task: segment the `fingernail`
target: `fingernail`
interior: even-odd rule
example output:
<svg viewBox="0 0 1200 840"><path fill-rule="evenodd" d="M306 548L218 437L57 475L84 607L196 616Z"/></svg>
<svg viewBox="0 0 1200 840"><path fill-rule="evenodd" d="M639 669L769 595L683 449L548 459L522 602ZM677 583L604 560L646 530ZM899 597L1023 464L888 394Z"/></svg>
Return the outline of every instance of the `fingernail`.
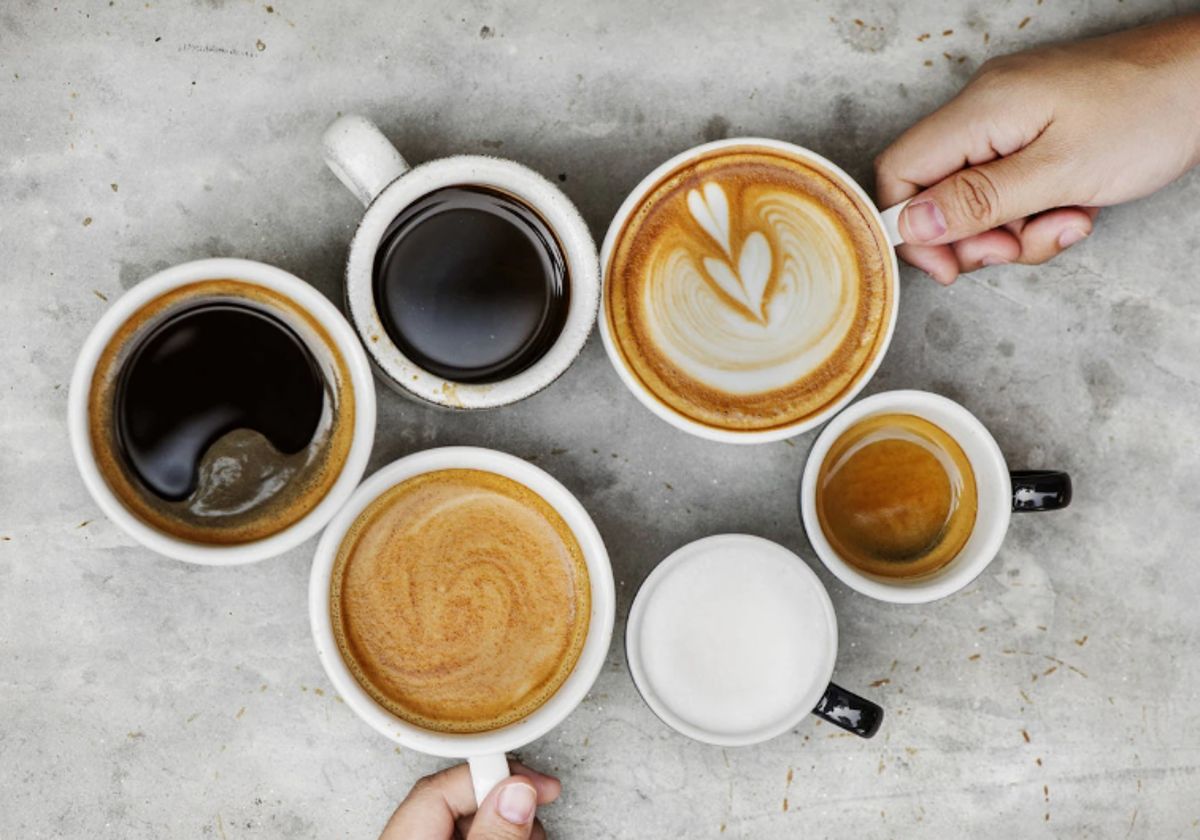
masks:
<svg viewBox="0 0 1200 840"><path fill-rule="evenodd" d="M1058 245L1061 249L1065 249L1077 243L1088 236L1089 234L1077 228L1068 228L1061 233L1058 239Z"/></svg>
<svg viewBox="0 0 1200 840"><path fill-rule="evenodd" d="M926 200L908 206L904 211L907 222L908 231L917 242L925 242L935 239L943 235L947 229L947 224L945 216L938 206L932 201Z"/></svg>
<svg viewBox="0 0 1200 840"><path fill-rule="evenodd" d="M981 261L983 266L990 266L1007 264L1009 261L1001 256L993 255L987 255Z"/></svg>
<svg viewBox="0 0 1200 840"><path fill-rule="evenodd" d="M529 785L522 783L514 783L503 788L498 796L497 810L502 818L515 825L525 825L532 819L536 806L536 791Z"/></svg>

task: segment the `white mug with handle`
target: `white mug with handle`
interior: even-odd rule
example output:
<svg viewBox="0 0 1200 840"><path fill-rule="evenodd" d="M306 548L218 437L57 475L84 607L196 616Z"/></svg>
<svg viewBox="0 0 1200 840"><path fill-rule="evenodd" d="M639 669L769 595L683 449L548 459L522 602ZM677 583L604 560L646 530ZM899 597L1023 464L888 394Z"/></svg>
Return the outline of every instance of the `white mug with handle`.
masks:
<svg viewBox="0 0 1200 840"><path fill-rule="evenodd" d="M596 248L585 220L556 184L521 163L487 156L459 155L441 158L412 167L373 123L361 115L345 115L332 122L322 137L322 153L329 168L366 208L350 245L345 274L346 310L380 378L395 391L423 403L447 408L468 410L495 408L527 398L552 384L578 358L596 320L600 299L600 276ZM375 302L374 277L376 255L394 220L409 207L439 189L462 186L487 188L511 196L542 219L557 241L566 267L569 300L566 315L556 338L532 365L501 381L474 383L455 382L426 369L404 354L390 336ZM452 240L447 248L463 248L465 243Z"/></svg>
<svg viewBox="0 0 1200 840"><path fill-rule="evenodd" d="M468 760L477 801L481 803L489 791L510 774L506 754L540 738L564 720L585 697L602 669L610 644L615 614L615 590L609 558L600 534L585 509L568 489L540 468L514 456L482 448L448 447L415 453L387 465L364 482L328 526L318 546L310 580L309 603L312 630L321 662L337 693L354 712L376 730L401 745L435 756ZM331 600L332 573L343 540L359 515L384 492L415 476L447 469L468 469L495 473L524 485L550 504L566 522L584 554L591 590L591 611L585 644L569 677L548 700L525 718L496 729L475 733L435 732L402 720L375 701L357 681L341 656L332 625Z"/></svg>

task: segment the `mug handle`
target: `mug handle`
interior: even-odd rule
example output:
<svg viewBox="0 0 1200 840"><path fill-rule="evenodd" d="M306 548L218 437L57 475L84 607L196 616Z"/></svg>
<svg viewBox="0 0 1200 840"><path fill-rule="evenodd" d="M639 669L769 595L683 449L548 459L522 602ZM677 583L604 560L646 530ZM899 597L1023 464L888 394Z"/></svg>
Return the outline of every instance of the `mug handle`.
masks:
<svg viewBox="0 0 1200 840"><path fill-rule="evenodd" d="M884 713L880 706L831 683L812 713L826 721L863 738L872 738L878 731L883 721Z"/></svg>
<svg viewBox="0 0 1200 840"><path fill-rule="evenodd" d="M372 121L360 115L345 115L332 122L322 136L322 152L325 163L339 180L367 207L388 185L408 171L410 167L397 150Z"/></svg>
<svg viewBox="0 0 1200 840"><path fill-rule="evenodd" d="M1072 482L1067 472L1042 470L1010 471L1012 491L1012 507L1014 512L1028 512L1057 510L1067 507L1072 499Z"/></svg>
<svg viewBox="0 0 1200 840"><path fill-rule="evenodd" d="M880 216L884 229L885 234L890 244L894 247L906 243L899 230L898 225L899 215L910 202L911 198L880 212Z"/></svg>
<svg viewBox="0 0 1200 840"><path fill-rule="evenodd" d="M472 757L468 761L477 805L481 804L486 796L498 783L511 775L507 758L504 754L492 754Z"/></svg>

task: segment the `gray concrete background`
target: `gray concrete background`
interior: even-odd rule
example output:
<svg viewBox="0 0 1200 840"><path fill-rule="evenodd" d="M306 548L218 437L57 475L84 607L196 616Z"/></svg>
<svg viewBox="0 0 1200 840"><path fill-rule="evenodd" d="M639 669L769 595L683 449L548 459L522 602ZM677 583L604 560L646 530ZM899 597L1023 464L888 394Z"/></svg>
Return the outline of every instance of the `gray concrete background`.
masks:
<svg viewBox="0 0 1200 840"><path fill-rule="evenodd" d="M142 550L97 511L72 466L66 433L66 388L76 351L110 301L160 267L195 258L236 255L284 266L339 301L341 265L360 208L319 161L319 132L341 111L371 115L412 162L461 151L509 156L561 181L600 238L624 194L657 162L702 140L753 133L810 145L869 183L871 158L905 127L953 95L985 57L1048 41L1110 31L1183 10L1178 3L918 2L856 5L835 0L631 4L612 0L545 3L196 0L5 1L0 9L0 838L373 838L413 780L447 763L393 747L333 696L311 644L304 600L313 542L282 557L245 568L199 569ZM1200 505L1200 283L1200 177L1192 175L1149 199L1102 213L1094 236L1046 268L994 267L944 289L906 268L895 343L868 392L920 387L956 398L990 426L1013 467L1067 468L1076 477L1076 504L1064 514L1017 518L996 562L963 594L923 608L877 604L842 587L813 558L793 502L811 435L752 449L702 443L659 422L623 389L596 339L556 386L518 406L474 417L433 413L380 390L380 422L371 469L435 444L476 444L534 459L580 496L607 540L618 579L618 639L636 586L674 547L707 534L742 530L796 549L826 581L839 614L842 646L835 679L881 702L890 715L876 740L860 741L808 720L790 734L755 748L722 750L690 742L662 727L634 693L618 642L591 696L563 725L520 755L564 780L563 799L542 812L552 837L1200 837L1199 566L1194 525Z"/></svg>

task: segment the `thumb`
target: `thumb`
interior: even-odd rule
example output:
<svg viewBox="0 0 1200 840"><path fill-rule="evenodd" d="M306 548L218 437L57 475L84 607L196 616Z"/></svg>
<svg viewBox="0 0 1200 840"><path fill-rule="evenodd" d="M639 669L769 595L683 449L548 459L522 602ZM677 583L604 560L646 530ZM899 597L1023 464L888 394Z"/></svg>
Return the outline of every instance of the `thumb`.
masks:
<svg viewBox="0 0 1200 840"><path fill-rule="evenodd" d="M923 245L938 245L950 243L996 228L1002 225L1052 208L1075 204L1070 173L1060 158L1034 144L1009 156L958 171L913 198L900 216L899 229L906 242Z"/></svg>
<svg viewBox="0 0 1200 840"><path fill-rule="evenodd" d="M498 784L486 797L475 815L466 840L528 840L533 829L537 798L537 791L529 780L521 776L511 776Z"/></svg>

